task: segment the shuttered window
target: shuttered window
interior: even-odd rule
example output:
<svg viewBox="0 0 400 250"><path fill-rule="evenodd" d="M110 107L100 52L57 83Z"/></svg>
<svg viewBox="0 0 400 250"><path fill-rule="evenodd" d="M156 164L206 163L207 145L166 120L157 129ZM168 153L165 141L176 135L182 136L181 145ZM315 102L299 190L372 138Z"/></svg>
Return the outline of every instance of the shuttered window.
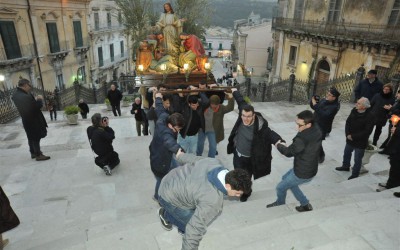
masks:
<svg viewBox="0 0 400 250"><path fill-rule="evenodd" d="M58 37L58 35L56 23L46 23L47 30L49 43L51 53L55 53L60 52L60 47Z"/></svg>
<svg viewBox="0 0 400 250"><path fill-rule="evenodd" d="M83 47L83 40L82 35L81 22L79 21L73 21L74 34L75 38L75 43L76 47Z"/></svg>
<svg viewBox="0 0 400 250"><path fill-rule="evenodd" d="M0 21L0 35L1 35L5 51L6 57L7 59L11 59L20 58L21 56L21 51L19 45L18 39L13 21ZM1 59L2 55L0 55Z"/></svg>

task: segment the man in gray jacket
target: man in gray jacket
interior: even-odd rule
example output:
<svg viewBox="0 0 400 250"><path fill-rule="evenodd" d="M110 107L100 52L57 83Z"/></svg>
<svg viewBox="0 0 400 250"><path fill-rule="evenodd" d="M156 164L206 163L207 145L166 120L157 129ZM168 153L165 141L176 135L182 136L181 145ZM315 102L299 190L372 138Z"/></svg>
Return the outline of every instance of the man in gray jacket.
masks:
<svg viewBox="0 0 400 250"><path fill-rule="evenodd" d="M170 231L174 225L178 227L178 232L183 235L182 249L198 249L199 243L205 233L209 224L222 212L224 195L235 197L239 197L243 194L250 193L252 183L249 174L244 169L237 169L230 171L222 166L221 162L217 159L213 158L205 158L188 154L183 154L180 149L177 154L177 160L184 165L178 168L171 170L162 180L159 191L159 200L161 207L159 210L159 215L163 228Z"/></svg>
<svg viewBox="0 0 400 250"><path fill-rule="evenodd" d="M288 157L294 157L294 161L293 168L288 171L282 178L282 181L276 186L277 200L266 207L268 208L285 204L287 191L290 189L295 197L301 204L295 208L299 212L310 211L313 209L309 201L299 188L299 185L310 182L317 173L318 169L319 149L320 151L322 134L318 126L314 125L314 117L312 112L308 110L300 112L297 116L296 123L298 131L297 135L293 138L293 143L288 147L279 141L276 146L280 153Z"/></svg>

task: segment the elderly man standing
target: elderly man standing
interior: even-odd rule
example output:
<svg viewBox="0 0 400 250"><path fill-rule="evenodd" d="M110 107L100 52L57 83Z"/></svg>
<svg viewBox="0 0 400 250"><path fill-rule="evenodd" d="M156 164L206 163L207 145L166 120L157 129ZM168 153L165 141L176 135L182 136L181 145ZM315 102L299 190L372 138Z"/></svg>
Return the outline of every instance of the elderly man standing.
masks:
<svg viewBox="0 0 400 250"><path fill-rule="evenodd" d="M282 177L282 181L276 186L277 197L276 201L267 205L267 208L273 207L285 204L287 191L290 189L295 197L301 204L295 208L299 212L311 211L313 209L309 201L298 186L311 181L318 171L318 158L321 145L321 132L318 126L314 126L314 118L312 112L308 110L300 112L297 116L296 122L298 133L294 138L292 143L289 147L279 141L276 146L280 153L288 157L294 157L294 166Z"/></svg>
<svg viewBox="0 0 400 250"><path fill-rule="evenodd" d="M114 84L112 84L110 89L107 94L107 98L108 98L112 107L112 109L114 116L117 116L117 111L118 113L118 115L121 116L120 103L120 102L122 99L122 93L118 90Z"/></svg>
<svg viewBox="0 0 400 250"><path fill-rule="evenodd" d="M41 113L41 108L43 105L42 101L37 101L30 92L32 87L29 80L25 79L19 79L18 86L16 92L13 94L12 99L21 117L23 126L25 130L28 140L29 147L32 159L36 159L38 161L42 161L50 159L50 157L43 154L40 148L40 140L47 136L47 124L42 112Z"/></svg>
<svg viewBox="0 0 400 250"><path fill-rule="evenodd" d="M343 161L342 166L335 169L341 171L350 171L352 152L355 152L354 160L354 164L351 175L348 179L356 178L359 176L362 163L362 159L364 155L365 150L368 145L368 139L374 125L374 119L373 115L369 112L370 104L369 100L365 97L363 97L358 100L347 119L345 125L346 145L344 150Z"/></svg>
<svg viewBox="0 0 400 250"><path fill-rule="evenodd" d="M365 97L369 100L371 100L374 95L381 92L383 88L383 84L382 83L377 77L377 70L369 70L367 74L367 78L359 82L357 86L354 91L356 100L360 99L361 97Z"/></svg>

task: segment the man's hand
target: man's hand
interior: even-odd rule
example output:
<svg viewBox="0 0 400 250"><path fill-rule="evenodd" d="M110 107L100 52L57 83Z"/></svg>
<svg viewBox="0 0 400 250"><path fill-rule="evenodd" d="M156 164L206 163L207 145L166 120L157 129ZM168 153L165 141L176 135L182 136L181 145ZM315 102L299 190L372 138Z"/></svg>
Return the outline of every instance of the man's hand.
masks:
<svg viewBox="0 0 400 250"><path fill-rule="evenodd" d="M231 88L232 95L235 91L237 91L237 88Z"/></svg>
<svg viewBox="0 0 400 250"><path fill-rule="evenodd" d="M176 154L176 157L180 157L179 156L185 153L184 152L182 149L183 148L179 148L179 149Z"/></svg>
<svg viewBox="0 0 400 250"><path fill-rule="evenodd" d="M312 105L314 106L318 103L317 102L314 96L313 96L311 100L312 101Z"/></svg>
<svg viewBox="0 0 400 250"><path fill-rule="evenodd" d="M162 98L163 97L162 93L158 92L155 94L156 99L157 98Z"/></svg>
<svg viewBox="0 0 400 250"><path fill-rule="evenodd" d="M346 139L347 137L347 139L352 141L353 140L351 135L347 135Z"/></svg>
<svg viewBox="0 0 400 250"><path fill-rule="evenodd" d="M232 99L233 97L232 93L226 92L225 91L225 95L229 98L227 99Z"/></svg>
<svg viewBox="0 0 400 250"><path fill-rule="evenodd" d="M218 85L214 83L215 84L210 84L209 87L210 89L218 87Z"/></svg>

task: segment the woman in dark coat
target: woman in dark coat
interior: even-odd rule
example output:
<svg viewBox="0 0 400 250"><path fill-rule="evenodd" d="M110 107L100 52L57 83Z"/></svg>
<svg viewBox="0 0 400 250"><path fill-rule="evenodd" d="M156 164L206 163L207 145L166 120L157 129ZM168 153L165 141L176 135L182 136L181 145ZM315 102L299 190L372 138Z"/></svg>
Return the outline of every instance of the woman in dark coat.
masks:
<svg viewBox="0 0 400 250"><path fill-rule="evenodd" d="M0 250L2 250L8 243L8 239L4 240L3 241L2 234L5 232L10 230L14 228L20 224L19 218L17 216L14 212L11 206L8 198L1 187L0 185Z"/></svg>

